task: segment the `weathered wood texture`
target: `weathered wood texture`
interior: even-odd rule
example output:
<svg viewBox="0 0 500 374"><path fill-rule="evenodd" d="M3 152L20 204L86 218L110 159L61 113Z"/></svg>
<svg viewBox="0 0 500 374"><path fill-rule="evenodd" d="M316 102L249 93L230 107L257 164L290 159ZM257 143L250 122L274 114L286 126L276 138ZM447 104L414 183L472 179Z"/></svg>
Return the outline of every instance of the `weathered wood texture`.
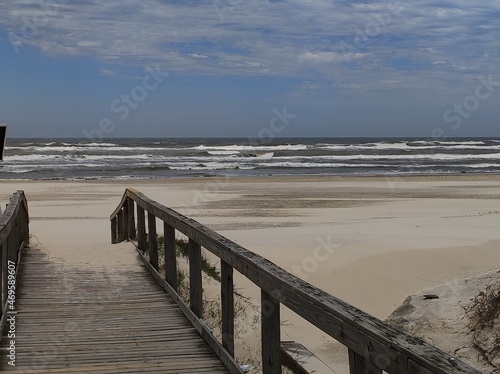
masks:
<svg viewBox="0 0 500 374"><path fill-rule="evenodd" d="M120 242L126 240L127 240L127 226L126 215L127 205L125 205L121 210L118 215L118 239Z"/></svg>
<svg viewBox="0 0 500 374"><path fill-rule="evenodd" d="M147 250L146 245L147 242L145 224L145 212L143 208L139 206L137 206L137 229L138 241L138 245L141 251L144 252Z"/></svg>
<svg viewBox="0 0 500 374"><path fill-rule="evenodd" d="M175 229L171 226L165 223L164 224L164 262L165 266L164 271L166 278L166 280L173 289L177 291L177 262L175 242Z"/></svg>
<svg viewBox="0 0 500 374"><path fill-rule="evenodd" d="M231 374L242 374L241 367L236 362L230 354L225 350L206 324L192 311L190 307L169 284L158 272L152 265L143 253L137 248L138 253L143 263L157 282L175 301L189 321L209 346L226 366Z"/></svg>
<svg viewBox="0 0 500 374"><path fill-rule="evenodd" d="M235 332L234 321L235 314L234 309L234 291L233 272L233 268L222 260L221 262L221 298L222 320L222 346L228 351L230 355L234 357L234 336Z"/></svg>
<svg viewBox="0 0 500 374"><path fill-rule="evenodd" d="M128 200L127 209L127 224L128 238L134 240L136 239L135 218L135 205L133 201L134 200Z"/></svg>
<svg viewBox="0 0 500 374"><path fill-rule="evenodd" d="M118 243L117 230L117 217L115 217L115 218L111 220L111 243L114 244Z"/></svg>
<svg viewBox="0 0 500 374"><path fill-rule="evenodd" d="M263 374L281 374L282 372L281 362L280 329L281 324L280 315L280 303L265 291L261 289L261 317L262 323L261 327L262 345L262 368Z"/></svg>
<svg viewBox="0 0 500 374"><path fill-rule="evenodd" d="M3 330L7 316L12 311L10 307L15 307L14 303L8 306L9 291L12 293L15 289L15 284L14 279L17 279L19 267L19 259L21 258L22 250L29 242L29 217L27 201L23 191L17 191L11 198L4 212L0 217L0 315L0 331L4 331ZM0 336L1 341L4 336Z"/></svg>
<svg viewBox="0 0 500 374"><path fill-rule="evenodd" d="M182 313L179 308L140 265L135 264L119 270L113 269L69 266L51 259L39 250L32 250L23 257L17 300L16 335L16 368L7 365L5 354L1 357L0 372L17 371L25 373L180 373L229 373ZM3 353L6 346L6 340L1 348Z"/></svg>
<svg viewBox="0 0 500 374"><path fill-rule="evenodd" d="M150 262L157 271L158 269L158 246L156 228L156 219L153 214L148 212L148 232L149 246L148 244Z"/></svg>
<svg viewBox="0 0 500 374"><path fill-rule="evenodd" d="M382 370L378 369L373 365L365 360L364 357L351 350L348 351L349 358L349 362L350 374L382 374Z"/></svg>
<svg viewBox="0 0 500 374"><path fill-rule="evenodd" d="M301 344L294 341L281 341L281 359L283 367L285 367L293 374L335 374L337 373L323 361L307 348Z"/></svg>
<svg viewBox="0 0 500 374"><path fill-rule="evenodd" d="M189 257L190 299L190 307L196 316L200 318L202 317L202 296L203 292L202 287L201 248L199 244L194 241L193 239L189 239Z"/></svg>
<svg viewBox="0 0 500 374"><path fill-rule="evenodd" d="M292 275L268 260L246 249L195 221L148 198L144 194L132 189L126 189L121 202L110 218L114 219L124 204L128 204L128 200L135 200L137 207L145 210L191 239L223 260L226 264L245 276L279 304L283 304L303 318L343 344L355 354L351 361L355 366L372 368L376 372L384 371L391 374L424 374L433 373L440 374L481 373L422 340L409 336L366 313ZM272 344L267 344L268 350L277 351L275 339ZM264 361L270 352L263 352ZM353 367L354 372L360 371Z"/></svg>

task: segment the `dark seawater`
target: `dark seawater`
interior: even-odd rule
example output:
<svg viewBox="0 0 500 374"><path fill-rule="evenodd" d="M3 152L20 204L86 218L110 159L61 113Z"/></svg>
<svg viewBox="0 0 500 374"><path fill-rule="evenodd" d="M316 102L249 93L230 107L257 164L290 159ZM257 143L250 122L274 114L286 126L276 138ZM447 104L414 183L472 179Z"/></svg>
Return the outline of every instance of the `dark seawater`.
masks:
<svg viewBox="0 0 500 374"><path fill-rule="evenodd" d="M301 138L277 139L267 142L245 139L110 139L100 142L92 142L86 139L7 139L4 161L0 163L0 179L49 179L154 178L193 176L252 176L275 175L375 175L420 174L487 173L500 173L500 139L482 138L436 140L432 139L330 138Z"/></svg>

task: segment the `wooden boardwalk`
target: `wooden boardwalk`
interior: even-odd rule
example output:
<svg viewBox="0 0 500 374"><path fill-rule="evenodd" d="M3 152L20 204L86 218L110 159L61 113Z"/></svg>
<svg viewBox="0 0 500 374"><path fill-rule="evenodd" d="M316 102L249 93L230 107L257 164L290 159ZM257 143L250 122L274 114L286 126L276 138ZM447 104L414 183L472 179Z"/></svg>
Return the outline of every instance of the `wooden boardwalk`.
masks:
<svg viewBox="0 0 500 374"><path fill-rule="evenodd" d="M120 270L98 269L90 267L72 267L62 262L49 259L42 251L34 249L24 254L18 284L16 306L16 367L9 366L5 353L10 339L5 338L2 342L0 371L16 371L27 373L227 373L228 371L188 321L179 308L140 264Z"/></svg>
<svg viewBox="0 0 500 374"><path fill-rule="evenodd" d="M243 374L242 369L234 359L234 339L235 323L233 270L244 276L261 289L261 362L263 374L281 374L283 364L297 374L304 374L304 368L285 352L281 340L281 305L285 306L347 347L350 374L481 374L477 370L418 338L407 335L364 312L298 278L271 262L193 220L148 198L137 190L127 189L111 217L111 241L115 244L132 239L144 267L139 263L129 244L111 257L117 262L111 265L97 255L110 249L103 244L83 246L72 252L65 245L59 254L74 260L69 264L62 259L50 258L40 249L33 249L24 255L19 267L19 257L29 240L29 220L27 203L23 190L15 193L0 220L0 306L1 312L0 326L5 326L0 355L0 371L17 371L21 373L222 373ZM202 247L220 259L221 337L220 343L203 320ZM176 231L188 237L189 289L189 304L178 296ZM15 350L15 366L9 366L10 338L4 334L12 331L12 298L16 297ZM165 279L159 272L158 220L163 223L163 248ZM15 295L12 283L17 275L18 287ZM82 262L81 253L86 261L94 260L94 265Z"/></svg>

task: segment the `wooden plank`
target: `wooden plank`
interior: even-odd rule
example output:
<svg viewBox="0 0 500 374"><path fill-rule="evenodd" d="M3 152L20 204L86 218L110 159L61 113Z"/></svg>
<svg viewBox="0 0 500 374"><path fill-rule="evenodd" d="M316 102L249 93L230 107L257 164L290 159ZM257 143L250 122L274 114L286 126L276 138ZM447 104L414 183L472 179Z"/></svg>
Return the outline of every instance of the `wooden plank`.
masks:
<svg viewBox="0 0 500 374"><path fill-rule="evenodd" d="M138 236L138 246L141 251L144 252L147 250L146 241L145 217L145 212L143 208L141 206L137 205L137 222L138 228L137 226Z"/></svg>
<svg viewBox="0 0 500 374"><path fill-rule="evenodd" d="M125 209L123 208L119 213L117 216L118 227L117 232L118 241L121 242L126 240L126 234L125 229L126 231L126 226Z"/></svg>
<svg viewBox="0 0 500 374"><path fill-rule="evenodd" d="M26 198L25 197L24 192L19 190L11 197L8 205L3 213L0 217L0 243L4 243L9 235L14 225L16 224L18 215L22 205L27 213L28 210ZM27 242L27 238L24 238L25 240Z"/></svg>
<svg viewBox="0 0 500 374"><path fill-rule="evenodd" d="M118 243L117 230L117 217L114 217L111 221L111 243L114 244Z"/></svg>
<svg viewBox="0 0 500 374"><path fill-rule="evenodd" d="M131 199L127 199L127 228L128 236L131 240L135 240L136 238L135 217L135 204L133 200Z"/></svg>
<svg viewBox="0 0 500 374"><path fill-rule="evenodd" d="M234 357L234 291L233 272L233 268L223 260L221 260L221 298L222 320L222 346L228 351L230 355Z"/></svg>
<svg viewBox="0 0 500 374"><path fill-rule="evenodd" d="M4 257L4 247L5 246L0 243L0 317L3 313L4 305L4 299L5 291L4 286L7 285L6 279L4 282L4 278L6 273L5 267L6 261L6 257Z"/></svg>
<svg viewBox="0 0 500 374"><path fill-rule="evenodd" d="M190 238L188 243L189 253L189 260L190 292L190 307L193 312L197 317L202 318L202 312L203 314L202 305L202 268L201 247L197 242Z"/></svg>
<svg viewBox="0 0 500 374"><path fill-rule="evenodd" d="M158 245L157 241L156 222L156 218L153 214L148 212L148 226L149 248L149 255L150 261L154 268L158 271Z"/></svg>
<svg viewBox="0 0 500 374"><path fill-rule="evenodd" d="M171 226L164 222L164 264L165 279L173 289L177 291L178 287L177 280L177 261L175 239L175 229Z"/></svg>
<svg viewBox="0 0 500 374"><path fill-rule="evenodd" d="M17 259L18 251L20 244L19 227L17 223L18 222L15 222L9 235L7 241L7 260L13 262L17 264Z"/></svg>
<svg viewBox="0 0 500 374"><path fill-rule="evenodd" d="M12 287L9 283L10 278L11 274L12 265L7 261L5 261L5 258L2 253L2 267L3 278L4 278L2 282L5 286L5 292L1 308L2 312L0 322L0 332L4 331L5 326L9 313L16 314L15 310L17 309L17 302L13 306L12 310L8 304L8 298L9 300L7 289ZM15 262L14 269L14 277L15 281L14 286L14 292L17 292L18 283L18 279L20 272L23 249L27 243L23 241L19 246L18 254L18 258ZM3 339L3 334L0 334L0 343Z"/></svg>
<svg viewBox="0 0 500 374"><path fill-rule="evenodd" d="M126 206L128 205L124 206L119 216L119 222L120 226L119 229L121 237L121 241L124 241L128 239L127 226L127 214L128 207Z"/></svg>
<svg viewBox="0 0 500 374"><path fill-rule="evenodd" d="M40 256L40 250L32 249L22 260L17 301L16 338L16 367L9 366L3 356L0 363L0 372L17 371L27 373L135 373L144 372L167 373L229 373L225 367L172 300L135 261L122 270L83 268L73 268L62 262L49 261L46 256ZM3 352L7 348L8 341L4 341L0 347Z"/></svg>
<svg viewBox="0 0 500 374"><path fill-rule="evenodd" d="M8 291L8 256L8 245L9 244L5 243L2 246L2 267L1 271L2 275L2 281L1 300L1 304L2 314L5 312L4 307L7 299Z"/></svg>
<svg viewBox="0 0 500 374"><path fill-rule="evenodd" d="M423 367L417 363L410 359L409 358L408 363L409 373L414 374L432 374L434 373L430 370Z"/></svg>
<svg viewBox="0 0 500 374"><path fill-rule="evenodd" d="M480 373L478 371L435 347L419 339L410 336L390 326L360 310L292 275L266 259L244 248L193 220L178 213L148 198L136 190L127 189L124 195L133 199L136 203L190 238L195 238L198 243L226 262L253 282L264 291L271 294L279 289L278 300L297 314L363 357L384 357L383 366L378 368L388 372L409 373L408 362L410 358L421 367L429 369L438 374Z"/></svg>
<svg viewBox="0 0 500 374"><path fill-rule="evenodd" d="M0 245L1 255L0 282L1 287L0 290L0 309L1 315L3 318L5 301L7 300L7 289L8 285L7 280L7 244L2 244L4 245Z"/></svg>
<svg viewBox="0 0 500 374"><path fill-rule="evenodd" d="M294 341L281 341L281 354L282 366L287 368L294 374L312 374L316 373L327 374L336 374L336 372L306 347L299 343Z"/></svg>
<svg viewBox="0 0 500 374"><path fill-rule="evenodd" d="M20 207L19 215L20 219L21 235L22 240L28 245L29 243L29 216L26 199L24 200Z"/></svg>
<svg viewBox="0 0 500 374"><path fill-rule="evenodd" d="M123 209L121 209L119 213L118 213L116 217L117 221L117 228L116 226L117 234L117 238L118 242L120 242L124 240L120 231L122 224L121 220L122 220L121 216L122 212Z"/></svg>
<svg viewBox="0 0 500 374"><path fill-rule="evenodd" d="M120 217L120 221L119 219L120 225L120 231L122 235L122 241L128 239L128 220L129 212L128 214L129 206L126 201L119 215Z"/></svg>
<svg viewBox="0 0 500 374"><path fill-rule="evenodd" d="M281 374L282 370L281 364L280 329L281 322L280 317L280 303L265 291L261 289L261 328L262 350L262 370L263 374Z"/></svg>
<svg viewBox="0 0 500 374"><path fill-rule="evenodd" d="M382 374L382 370L377 368L362 356L350 349L348 350L349 360L349 366L350 374Z"/></svg>

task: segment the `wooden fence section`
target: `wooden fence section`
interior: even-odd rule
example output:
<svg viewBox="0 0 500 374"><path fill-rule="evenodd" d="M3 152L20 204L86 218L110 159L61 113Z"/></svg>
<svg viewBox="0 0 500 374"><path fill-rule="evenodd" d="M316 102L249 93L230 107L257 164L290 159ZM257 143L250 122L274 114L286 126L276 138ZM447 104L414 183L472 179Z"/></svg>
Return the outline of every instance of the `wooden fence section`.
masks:
<svg viewBox="0 0 500 374"><path fill-rule="evenodd" d="M0 309L1 313L0 326L0 331L4 330L5 323L9 312L14 313L15 307L15 290L17 277L19 273L19 266L23 248L29 243L29 218L27 201L23 191L17 191L11 198L2 216L0 216ZM2 336L0 337L1 342Z"/></svg>
<svg viewBox="0 0 500 374"><path fill-rule="evenodd" d="M442 374L476 373L480 372L421 340L407 335L360 310L296 277L264 258L244 248L195 221L148 198L136 190L127 188L120 203L111 216L111 236L113 244L128 239L137 240L139 252L143 261L156 279L175 299L199 332L226 365L232 373L239 373L241 369L234 363L234 338L233 270L240 272L261 289L262 363L264 374L281 374L280 327L280 304L284 305L347 347L351 374L375 374L388 373L427 374L431 373ZM212 335L202 320L202 295L200 251L202 247L219 257L221 262L221 300L223 321L221 343ZM189 238L189 259L190 299L188 307L177 294L175 242L175 229ZM158 274L158 261L156 219L162 220L165 240L165 280ZM148 226L149 241L146 237L146 221ZM142 254L149 250L149 260Z"/></svg>

